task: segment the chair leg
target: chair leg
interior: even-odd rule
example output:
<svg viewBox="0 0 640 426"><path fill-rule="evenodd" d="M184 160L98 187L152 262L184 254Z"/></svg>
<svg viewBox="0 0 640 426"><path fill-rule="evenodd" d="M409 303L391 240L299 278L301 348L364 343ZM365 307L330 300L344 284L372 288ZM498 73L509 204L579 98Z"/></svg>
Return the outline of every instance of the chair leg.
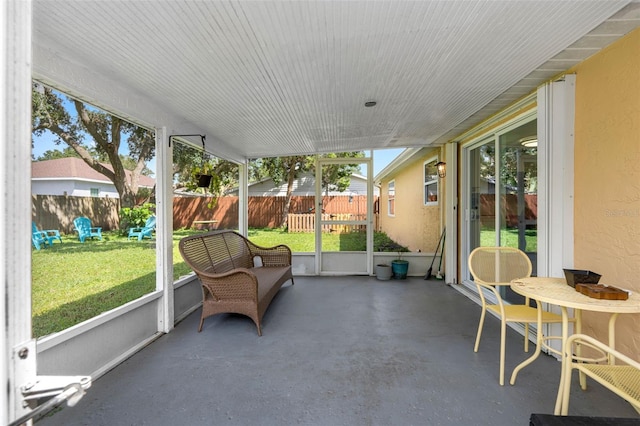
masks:
<svg viewBox="0 0 640 426"><path fill-rule="evenodd" d="M529 329L530 325L529 323L525 323L524 326L525 327L524 334L524 352L527 352L528 354L529 346Z"/></svg>
<svg viewBox="0 0 640 426"><path fill-rule="evenodd" d="M198 332L201 332L203 326L204 318L201 317L200 323L199 325Z"/></svg>
<svg viewBox="0 0 640 426"><path fill-rule="evenodd" d="M506 322L503 318L501 321L501 331L500 354L500 363L499 384L504 387L504 381L505 359L506 335Z"/></svg>
<svg viewBox="0 0 640 426"><path fill-rule="evenodd" d="M483 325L485 317L486 310L482 308L481 316L479 322L479 324L477 334L474 348L474 352L478 352L479 345L482 332Z"/></svg>

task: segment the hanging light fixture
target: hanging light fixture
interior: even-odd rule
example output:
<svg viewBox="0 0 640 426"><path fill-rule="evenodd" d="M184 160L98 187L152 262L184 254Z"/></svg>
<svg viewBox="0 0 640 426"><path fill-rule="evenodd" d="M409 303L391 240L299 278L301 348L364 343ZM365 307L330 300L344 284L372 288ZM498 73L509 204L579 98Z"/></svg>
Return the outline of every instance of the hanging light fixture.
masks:
<svg viewBox="0 0 640 426"><path fill-rule="evenodd" d="M519 139L520 144L524 147L529 148L537 147L538 143L538 141L537 136L530 136Z"/></svg>
<svg viewBox="0 0 640 426"><path fill-rule="evenodd" d="M436 166L438 175L440 178L444 178L446 175L446 163L441 161L436 164Z"/></svg>

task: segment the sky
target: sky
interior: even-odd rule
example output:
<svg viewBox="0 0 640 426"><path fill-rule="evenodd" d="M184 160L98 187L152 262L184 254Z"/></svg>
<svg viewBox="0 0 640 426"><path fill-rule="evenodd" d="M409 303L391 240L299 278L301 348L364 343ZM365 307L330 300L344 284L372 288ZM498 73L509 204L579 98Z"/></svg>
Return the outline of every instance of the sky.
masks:
<svg viewBox="0 0 640 426"><path fill-rule="evenodd" d="M404 148L392 148L394 149L376 150L374 153L374 163L373 167L375 176L400 154L400 153L404 151Z"/></svg>

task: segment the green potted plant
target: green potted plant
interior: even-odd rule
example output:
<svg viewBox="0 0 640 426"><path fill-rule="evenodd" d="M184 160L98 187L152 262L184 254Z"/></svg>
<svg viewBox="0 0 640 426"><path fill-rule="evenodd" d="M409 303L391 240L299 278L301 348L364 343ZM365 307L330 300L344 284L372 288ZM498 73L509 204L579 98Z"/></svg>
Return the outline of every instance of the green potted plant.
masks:
<svg viewBox="0 0 640 426"><path fill-rule="evenodd" d="M402 259L402 251L398 251L398 258L392 261L392 267L393 275L395 279L406 279L409 265L409 261Z"/></svg>
<svg viewBox="0 0 640 426"><path fill-rule="evenodd" d="M202 188L209 188L212 178L209 163L204 163L200 171L199 169L194 170L194 176L197 183L197 187Z"/></svg>
<svg viewBox="0 0 640 426"><path fill-rule="evenodd" d="M201 166L194 168L193 172L198 188L207 188L211 185L212 176L211 172L212 167L206 155L205 150L204 137L202 140L202 149Z"/></svg>
<svg viewBox="0 0 640 426"><path fill-rule="evenodd" d="M222 196L223 183L218 173L216 164L210 161L207 161L202 164L197 166L192 166L189 178L186 182L186 188L191 191L199 193L210 197L210 200L207 204L208 209L216 206L219 197Z"/></svg>

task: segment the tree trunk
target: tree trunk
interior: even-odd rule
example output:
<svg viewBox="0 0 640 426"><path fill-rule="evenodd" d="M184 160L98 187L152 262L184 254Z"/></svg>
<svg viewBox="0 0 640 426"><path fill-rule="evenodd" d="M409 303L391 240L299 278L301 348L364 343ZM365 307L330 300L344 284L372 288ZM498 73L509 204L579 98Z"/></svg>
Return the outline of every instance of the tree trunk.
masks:
<svg viewBox="0 0 640 426"><path fill-rule="evenodd" d="M289 171L287 178L287 186L286 199L285 204L283 210L283 214L281 222L280 227L284 228L287 224L289 211L292 198L293 186L295 179L296 171L293 167Z"/></svg>
<svg viewBox="0 0 640 426"><path fill-rule="evenodd" d="M82 102L75 101L76 110L80 119L89 133L93 138L95 143L101 147L106 154L113 169L112 173L98 162L90 157L92 161L90 163L86 157L82 158L93 168L107 177L113 182L120 197L121 207L127 207L131 208L135 206L139 176L142 169L131 172L131 181L127 177L125 169L119 154L119 148L121 144L121 133L123 122L119 118L111 116L110 138L106 137L108 133L101 132Z"/></svg>
<svg viewBox="0 0 640 426"><path fill-rule="evenodd" d="M154 141L145 134L131 135L133 125L111 115L88 110L83 103L77 100L73 100L80 125L76 124L63 105L62 100L49 89L45 89L45 96L35 95L37 101L33 103L32 112L32 131L38 133L46 129L56 135L77 153L79 157L92 168L106 177L113 182L119 195L122 207L135 207L138 189L139 179L145 167L147 159L151 157L155 146ZM123 132L130 135L129 142L135 145L137 156L137 164L128 177L123 163L119 153ZM106 154L113 171L101 162L100 155L91 152L82 143L82 127L92 137L99 150L99 154Z"/></svg>

